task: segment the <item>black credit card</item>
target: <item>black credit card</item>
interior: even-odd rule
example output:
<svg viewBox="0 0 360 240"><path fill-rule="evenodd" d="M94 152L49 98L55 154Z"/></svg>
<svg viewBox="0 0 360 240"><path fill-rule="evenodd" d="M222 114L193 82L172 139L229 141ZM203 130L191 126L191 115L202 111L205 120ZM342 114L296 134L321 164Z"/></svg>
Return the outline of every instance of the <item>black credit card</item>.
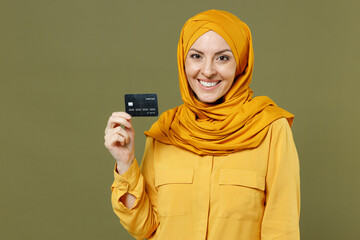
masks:
<svg viewBox="0 0 360 240"><path fill-rule="evenodd" d="M126 112L132 116L158 116L158 107L157 94L125 94L125 106Z"/></svg>

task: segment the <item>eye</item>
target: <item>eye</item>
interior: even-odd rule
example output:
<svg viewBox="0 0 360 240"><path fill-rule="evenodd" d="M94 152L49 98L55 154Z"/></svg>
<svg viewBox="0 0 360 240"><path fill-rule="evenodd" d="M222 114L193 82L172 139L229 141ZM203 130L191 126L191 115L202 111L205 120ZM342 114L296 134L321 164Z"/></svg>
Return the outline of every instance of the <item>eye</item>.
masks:
<svg viewBox="0 0 360 240"><path fill-rule="evenodd" d="M228 56L222 55L223 56L220 56L219 55L218 60L222 61L226 61L230 59L229 58Z"/></svg>
<svg viewBox="0 0 360 240"><path fill-rule="evenodd" d="M190 58L197 59L198 59L202 57L198 54L192 54L191 53Z"/></svg>

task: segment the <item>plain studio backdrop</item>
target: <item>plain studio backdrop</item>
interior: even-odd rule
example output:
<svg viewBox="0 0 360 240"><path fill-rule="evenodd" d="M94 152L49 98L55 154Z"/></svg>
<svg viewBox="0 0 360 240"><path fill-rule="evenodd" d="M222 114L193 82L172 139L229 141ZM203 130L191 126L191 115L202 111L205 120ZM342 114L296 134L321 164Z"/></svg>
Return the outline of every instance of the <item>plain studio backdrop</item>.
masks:
<svg viewBox="0 0 360 240"><path fill-rule="evenodd" d="M103 145L104 129L111 112L124 110L124 93L158 93L160 113L182 103L179 91L176 57L177 43L182 26L188 18L202 11L213 8L229 11L248 24L252 32L255 56L254 74L251 86L256 96L267 95L280 106L295 114L293 133L300 157L302 206L300 226L302 239L351 240L360 238L360 192L359 124L360 50L360 2L356 0L332 1L291 1L285 0L265 1L243 0L221 1L206 0L200 1L80 0L51 1L47 0L0 0L0 91L1 116L0 187L0 239L133 239L120 224L111 207L110 186L113 180L114 161ZM136 157L141 161L145 139L144 133L157 118L135 118L133 122L136 132Z"/></svg>

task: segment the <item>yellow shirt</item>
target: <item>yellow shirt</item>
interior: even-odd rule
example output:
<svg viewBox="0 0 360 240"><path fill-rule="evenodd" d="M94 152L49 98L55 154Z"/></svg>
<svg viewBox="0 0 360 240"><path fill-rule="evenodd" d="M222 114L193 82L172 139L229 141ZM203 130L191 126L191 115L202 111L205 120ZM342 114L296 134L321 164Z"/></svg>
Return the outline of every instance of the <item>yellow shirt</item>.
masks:
<svg viewBox="0 0 360 240"><path fill-rule="evenodd" d="M115 179L112 188L112 201L113 209L120 219L121 224L137 239L178 240L220 240L224 239L229 240L299 240L300 190L299 165L298 157L290 127L286 119L282 118L272 123L265 139L257 148L241 151L225 156L200 156L188 151L180 149L172 145L163 144L151 138L147 138L143 161L141 165L141 173L136 160L122 176L114 172ZM133 209L127 209L118 199L127 191L137 197Z"/></svg>

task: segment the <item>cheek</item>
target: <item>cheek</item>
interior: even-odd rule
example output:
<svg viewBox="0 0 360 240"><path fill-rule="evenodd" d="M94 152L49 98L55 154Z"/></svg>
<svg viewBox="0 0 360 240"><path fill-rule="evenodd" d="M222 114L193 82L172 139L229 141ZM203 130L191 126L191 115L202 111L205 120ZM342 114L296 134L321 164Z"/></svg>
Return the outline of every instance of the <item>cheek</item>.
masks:
<svg viewBox="0 0 360 240"><path fill-rule="evenodd" d="M190 89L194 91L194 83L193 79L194 75L194 71L192 67L192 64L189 64L186 60L184 64L185 69L185 73Z"/></svg>
<svg viewBox="0 0 360 240"><path fill-rule="evenodd" d="M236 75L236 65L233 64L233 65L226 66L223 70L223 77L229 82L231 82L231 86L233 82Z"/></svg>
<svg viewBox="0 0 360 240"><path fill-rule="evenodd" d="M223 74L224 78L226 76L227 79L232 78L234 78L236 73L236 64L232 63L231 64L225 65L221 70Z"/></svg>
<svg viewBox="0 0 360 240"><path fill-rule="evenodd" d="M225 82L224 86L223 91L227 92L231 87L234 81L236 74L236 66L227 66L222 69L222 76L225 81Z"/></svg>
<svg viewBox="0 0 360 240"><path fill-rule="evenodd" d="M194 67L194 65L189 63L186 61L185 62L185 73L188 78L193 76L195 72Z"/></svg>

